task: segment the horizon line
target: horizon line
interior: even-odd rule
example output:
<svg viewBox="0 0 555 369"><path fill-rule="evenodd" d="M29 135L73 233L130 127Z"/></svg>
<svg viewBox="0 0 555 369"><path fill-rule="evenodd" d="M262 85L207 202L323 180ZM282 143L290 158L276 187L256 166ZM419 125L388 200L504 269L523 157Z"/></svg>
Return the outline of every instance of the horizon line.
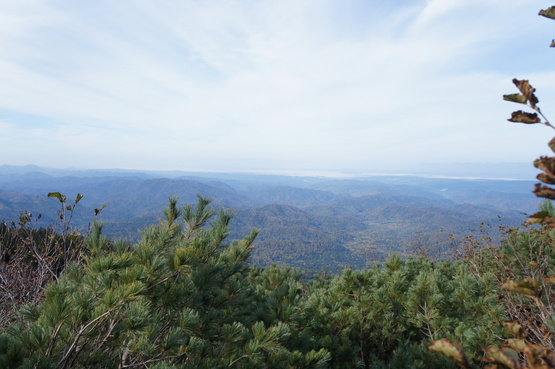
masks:
<svg viewBox="0 0 555 369"><path fill-rule="evenodd" d="M340 179L358 179L374 177L412 177L436 179L483 180L526 181L536 181L535 177L531 178L524 178L517 176L507 176L506 173L498 176L466 175L455 175L436 173L429 173L429 169L424 173L401 171L395 172L373 171L361 171L313 170L259 170L261 169L247 170L199 169L136 169L114 168L87 168L65 167L49 167L33 164L20 165L4 164L0 164L0 168L5 167L12 167L21 168L30 167L52 171L107 172L127 172L151 174L150 175L168 173L198 174L257 175L267 175L293 177L327 178ZM476 166L503 164L504 165L520 165L528 163L454 163L450 165L478 165ZM447 164L437 164L443 166Z"/></svg>

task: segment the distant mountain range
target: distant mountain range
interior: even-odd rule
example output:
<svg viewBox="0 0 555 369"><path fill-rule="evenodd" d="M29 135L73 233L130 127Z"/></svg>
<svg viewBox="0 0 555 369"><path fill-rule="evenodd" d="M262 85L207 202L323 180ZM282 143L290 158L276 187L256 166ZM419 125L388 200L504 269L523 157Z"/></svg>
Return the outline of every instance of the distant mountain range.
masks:
<svg viewBox="0 0 555 369"><path fill-rule="evenodd" d="M94 209L107 205L99 217L105 224L105 234L112 238L124 237L134 241L139 235L138 230L156 222L166 204L169 196L180 196L180 204L195 202L198 193L213 199L216 206L235 210L235 216L231 224L231 238L240 238L255 228L260 230L252 260L259 265L277 264L316 270L336 271L348 266L360 268L381 260L392 252L407 254L416 245L447 247L449 233L454 232L463 237L482 222L517 226L525 220L523 213L535 212L539 201L531 193L534 181L519 180L442 178L384 175L344 179L317 177L250 174L210 173L75 170L60 170L29 166L0 166L0 219L15 220L23 209L43 216L39 225L54 221L59 204L56 199L48 198L47 192L60 192L72 200L79 192L85 196L75 210L74 223L83 228L92 220Z"/></svg>

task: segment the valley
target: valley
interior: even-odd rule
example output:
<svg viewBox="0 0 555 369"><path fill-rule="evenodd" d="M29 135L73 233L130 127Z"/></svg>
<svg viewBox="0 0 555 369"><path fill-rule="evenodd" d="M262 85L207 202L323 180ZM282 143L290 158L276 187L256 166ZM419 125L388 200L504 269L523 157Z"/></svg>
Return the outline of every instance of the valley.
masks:
<svg viewBox="0 0 555 369"><path fill-rule="evenodd" d="M519 226L525 219L525 213L534 213L539 202L530 192L534 182L521 180L445 178L385 175L338 179L324 177L215 173L59 170L31 166L27 167L0 166L0 219L16 221L22 210L42 215L37 224L42 227L56 221L59 202L46 196L50 192L59 192L67 196L69 205L78 193L85 195L75 209L72 223L84 232L94 217L94 209L106 205L98 217L104 224L104 234L112 239L124 238L135 242L140 236L140 230L157 222L170 196L179 196L179 205L196 202L197 193L212 199L214 207L232 210L236 214L231 222L229 239L240 239L254 228L260 230L251 259L252 263L261 266L277 265L301 268L308 272L337 272L347 267L361 269L383 261L393 253L408 255L422 249L438 257L450 257L452 241L476 231L483 223L491 225L492 238L498 236L497 226Z"/></svg>

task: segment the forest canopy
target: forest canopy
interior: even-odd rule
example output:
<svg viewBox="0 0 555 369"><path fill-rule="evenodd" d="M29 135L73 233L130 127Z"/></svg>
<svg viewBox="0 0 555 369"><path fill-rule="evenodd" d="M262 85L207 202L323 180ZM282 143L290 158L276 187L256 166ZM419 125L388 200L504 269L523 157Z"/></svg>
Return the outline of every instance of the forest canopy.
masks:
<svg viewBox="0 0 555 369"><path fill-rule="evenodd" d="M158 222L142 230L137 242L110 239L102 234L103 224L95 221L85 235L72 228L72 216L83 195L70 202L60 191L48 194L60 204L57 221L47 228L34 228L33 215L23 211L17 220L0 223L0 369L15 368L153 368L369 368L503 368L542 369L555 368L554 342L555 324L555 210L550 201L555 198L555 169L553 157L541 157L534 163L541 171L534 193L547 199L524 227L507 229L500 244L486 237L468 237L459 244L453 259L433 259L424 255L403 258L394 254L382 263L361 270L345 269L334 276L324 272L307 280L298 270L274 266L262 268L248 263L258 231L253 230L240 239L229 240L232 211L215 208L207 197L198 194L196 203L179 207L177 197L171 197ZM513 80L519 94L504 95L506 100L529 106L533 113L518 111L511 115L510 122L551 125L539 108L535 90L527 80ZM540 15L555 19L555 7L540 11ZM97 208L95 217L104 209Z"/></svg>

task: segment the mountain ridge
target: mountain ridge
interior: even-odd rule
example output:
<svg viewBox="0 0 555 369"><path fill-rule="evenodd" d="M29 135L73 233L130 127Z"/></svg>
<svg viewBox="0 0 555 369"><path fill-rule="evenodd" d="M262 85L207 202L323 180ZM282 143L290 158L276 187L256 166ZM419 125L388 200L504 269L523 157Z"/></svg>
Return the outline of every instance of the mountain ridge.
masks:
<svg viewBox="0 0 555 369"><path fill-rule="evenodd" d="M253 228L261 229L253 256L253 262L262 265L277 264L313 270L339 270L347 266L362 268L372 262L379 261L392 252L408 254L415 237L440 239L452 231L465 236L481 222L498 222L499 215L507 226L517 226L524 221L523 212L536 208L537 200L527 194L532 186L526 181L515 182L492 180L457 180L393 177L362 179L336 179L311 177L293 178L283 176L227 175L220 179L216 173L199 180L192 180L193 176L160 177L124 172L102 176L93 170L89 178L79 171L80 176L54 175L37 171L34 166L10 176L0 172L0 217L11 221L23 210L46 215L42 224L55 219L59 203L46 197L46 193L58 191L66 195L69 203L79 193L85 195L76 209L74 221L79 227L87 227L92 220L93 209L107 205L98 218L103 221L106 235L112 238L138 239L138 230L158 221L170 196L179 196L181 205L195 202L198 194L214 199L214 206L233 210L236 214L232 221L230 238L241 238ZM505 198L522 196L519 210L505 207ZM367 258L370 249L375 260Z"/></svg>

